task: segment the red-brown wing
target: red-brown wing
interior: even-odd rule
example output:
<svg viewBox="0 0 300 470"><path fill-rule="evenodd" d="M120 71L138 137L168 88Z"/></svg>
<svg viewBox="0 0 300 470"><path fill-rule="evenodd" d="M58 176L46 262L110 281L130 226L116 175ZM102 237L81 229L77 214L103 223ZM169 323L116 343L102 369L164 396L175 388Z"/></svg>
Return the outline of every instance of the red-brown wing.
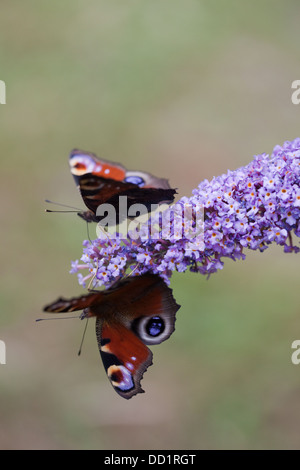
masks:
<svg viewBox="0 0 300 470"><path fill-rule="evenodd" d="M79 177L88 173L92 173L93 175L125 182L136 184L141 187L148 188L154 188L169 189L170 187L168 182L169 181L163 178L159 178L147 172L127 170L124 166L119 163L108 161L104 159L100 159L96 154L76 149L71 152L69 159L70 169L77 185L79 182Z"/></svg>
<svg viewBox="0 0 300 470"><path fill-rule="evenodd" d="M147 344L158 344L170 337L174 329L176 311L180 308L172 296L172 291L158 275L145 274L141 276L133 277L120 282L118 286L107 291L105 302L114 306L114 315L110 322L108 317L103 320L99 316L96 321L96 336L101 357L110 382L118 394L127 399L143 391L140 383L144 373L152 363L152 352L148 349Z"/></svg>
<svg viewBox="0 0 300 470"><path fill-rule="evenodd" d="M106 291L107 300L115 304L122 317L122 321L137 334L141 337L145 344L158 344L165 340L171 335L175 328L176 313L180 307L174 299L172 290L158 275L148 273L138 276L133 276L119 283L116 287ZM162 321L161 331L155 335L147 334L146 329L152 327L149 323L153 317L159 317Z"/></svg>
<svg viewBox="0 0 300 470"><path fill-rule="evenodd" d="M109 323L98 318L96 319L96 333L98 345L103 364L109 379L116 392L124 398L128 399L137 394L144 392L140 384L142 378L145 371L152 363L152 353L134 333L120 323L115 322Z"/></svg>
<svg viewBox="0 0 300 470"><path fill-rule="evenodd" d="M113 179L119 181L123 181L125 177L126 173L126 169L121 164L105 160L98 157L93 153L88 152L77 149L74 149L71 153L69 159L70 169L77 185L79 182L79 177L85 174L90 173L96 176Z"/></svg>

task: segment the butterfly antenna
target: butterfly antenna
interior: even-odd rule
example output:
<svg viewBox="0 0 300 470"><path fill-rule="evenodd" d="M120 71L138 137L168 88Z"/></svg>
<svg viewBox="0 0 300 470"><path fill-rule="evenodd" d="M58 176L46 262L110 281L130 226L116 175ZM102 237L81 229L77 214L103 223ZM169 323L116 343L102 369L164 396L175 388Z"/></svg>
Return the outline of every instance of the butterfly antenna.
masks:
<svg viewBox="0 0 300 470"><path fill-rule="evenodd" d="M50 213L78 213L78 211L76 210L55 210L45 209L45 212Z"/></svg>
<svg viewBox="0 0 300 470"><path fill-rule="evenodd" d="M87 320L86 323L83 334L81 342L78 353L78 356L80 356L82 351L82 348L85 336L87 330L88 322L88 318L85 320Z"/></svg>
<svg viewBox="0 0 300 470"><path fill-rule="evenodd" d="M63 207L65 207L71 209L76 209L74 210L79 211L81 210L73 206L68 205L61 203L51 201L47 199L46 198L45 202L51 204L57 205Z"/></svg>
<svg viewBox="0 0 300 470"><path fill-rule="evenodd" d="M38 322L43 321L58 320L62 320L78 318L80 319L82 317L78 316L69 316L67 317L60 317L44 318L39 318L34 321Z"/></svg>

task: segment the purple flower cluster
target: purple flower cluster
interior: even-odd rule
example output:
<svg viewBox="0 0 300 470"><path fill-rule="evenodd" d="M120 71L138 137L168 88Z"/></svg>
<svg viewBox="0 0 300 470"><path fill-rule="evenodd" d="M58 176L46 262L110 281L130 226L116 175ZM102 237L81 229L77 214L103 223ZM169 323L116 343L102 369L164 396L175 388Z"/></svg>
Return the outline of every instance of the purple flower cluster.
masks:
<svg viewBox="0 0 300 470"><path fill-rule="evenodd" d="M283 146L276 146L271 156L264 154L255 156L252 162L246 166L214 178L210 181L204 180L194 192L191 198L183 198L176 204L183 207L204 208L204 230L193 238L184 236L176 237L173 232L170 237L138 238L125 240L100 238L91 242L84 241L83 255L80 261L73 262L71 272L78 274L79 283L84 286L97 287L103 285L108 286L118 279L133 271L136 275L149 271L161 275L167 283L174 270L182 272L188 269L208 275L222 268L226 257L235 260L245 258L244 248L263 251L273 242L283 246L285 252L299 252L299 247L293 244L292 235L300 236L300 137L291 142L285 142ZM195 225L195 216L188 219L190 225ZM179 212L173 211L174 223ZM85 276L79 271L87 270Z"/></svg>

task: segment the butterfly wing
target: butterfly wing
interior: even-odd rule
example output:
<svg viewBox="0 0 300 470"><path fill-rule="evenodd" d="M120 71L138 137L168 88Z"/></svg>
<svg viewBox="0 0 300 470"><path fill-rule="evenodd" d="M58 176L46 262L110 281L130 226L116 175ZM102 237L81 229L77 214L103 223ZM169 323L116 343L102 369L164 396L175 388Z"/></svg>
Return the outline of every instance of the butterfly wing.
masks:
<svg viewBox="0 0 300 470"><path fill-rule="evenodd" d="M90 173L96 176L113 179L117 181L124 181L126 174L126 170L121 164L113 162L108 161L103 159L99 159L94 153L86 152L78 149L74 149L71 153L69 159L69 163L71 172L77 185L79 184L79 180L80 176Z"/></svg>
<svg viewBox="0 0 300 470"><path fill-rule="evenodd" d="M136 188L136 186L131 183L125 183L111 179L100 177L90 173L79 177L79 188L80 192L85 204L92 212L96 214L97 208L102 204L109 203L113 204L117 200L119 195L124 194L125 192Z"/></svg>
<svg viewBox="0 0 300 470"><path fill-rule="evenodd" d="M92 173L93 175L125 182L126 183L132 183L145 188L152 188L169 189L170 187L167 179L155 177L155 176L146 172L125 170L127 169L119 163L108 161L100 158L95 155L96 154L76 149L71 152L69 159L70 169L77 185L79 184L79 177L88 173Z"/></svg>
<svg viewBox="0 0 300 470"><path fill-rule="evenodd" d="M148 274L132 278L122 282L117 289L111 289L107 301L111 303L117 294L120 300L115 301L115 314L113 322L109 322L97 317L96 324L96 336L101 357L110 382L118 394L127 399L143 391L140 383L145 372L152 363L152 353L146 345L159 344L169 338L175 328L175 315L180 306L175 302L171 290L159 276Z"/></svg>
<svg viewBox="0 0 300 470"><path fill-rule="evenodd" d="M98 207L104 204L110 204L116 209L117 223L123 220L127 217L127 213L119 212L119 196L127 196L126 205L127 210L135 204L142 204L146 207L147 211L151 211L151 206L163 202L171 203L174 199L174 195L176 194L176 190L172 189L145 188L141 188L135 184L118 181L93 175L90 173L79 177L79 189L84 202L87 207L94 214L96 222L102 219L96 216Z"/></svg>
<svg viewBox="0 0 300 470"><path fill-rule="evenodd" d="M128 310L126 318L131 323L127 323L132 331L147 345L155 344L159 344L169 338L175 329L176 313L180 307L174 299L172 289L157 275L148 273L143 275L132 278L132 282L128 284L127 290L130 290L130 306Z"/></svg>
<svg viewBox="0 0 300 470"><path fill-rule="evenodd" d="M126 171L124 182L131 182L138 185L140 187L147 188L170 189L170 186L168 180L163 178L159 178L149 173L140 171L133 171L129 170L131 171Z"/></svg>
<svg viewBox="0 0 300 470"><path fill-rule="evenodd" d="M112 218L112 224L117 224L119 221L119 204L118 197L125 192L125 191L137 187L131 183L125 183L111 179L100 177L89 173L82 176L78 177L78 186L85 205L88 207L89 211L79 213L78 215L88 222L98 222L103 218L96 215L98 207L104 204L110 204L114 207L116 216ZM125 213L121 219L125 219L126 215Z"/></svg>
<svg viewBox="0 0 300 470"><path fill-rule="evenodd" d="M110 324L97 317L96 324L96 334L99 350L107 375L115 391L124 398L128 399L137 394L144 392L141 387L140 382L145 371L152 363L152 353L135 334L120 323L114 323Z"/></svg>
<svg viewBox="0 0 300 470"><path fill-rule="evenodd" d="M61 313L77 311L87 309L94 305L94 304L99 302L99 300L102 296L102 292L96 293L90 293L90 294L72 298L71 299L67 299L60 297L54 302L44 307L43 311L50 313Z"/></svg>

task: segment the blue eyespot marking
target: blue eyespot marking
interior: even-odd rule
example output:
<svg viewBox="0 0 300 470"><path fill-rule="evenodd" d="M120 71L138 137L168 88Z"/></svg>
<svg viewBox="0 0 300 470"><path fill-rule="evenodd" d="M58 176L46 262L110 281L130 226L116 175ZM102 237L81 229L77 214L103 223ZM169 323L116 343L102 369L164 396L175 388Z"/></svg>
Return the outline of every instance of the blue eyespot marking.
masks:
<svg viewBox="0 0 300 470"><path fill-rule="evenodd" d="M145 182L142 177L138 176L135 176L134 175L126 177L124 181L130 183L135 184L141 187L145 184Z"/></svg>
<svg viewBox="0 0 300 470"><path fill-rule="evenodd" d="M163 320L159 317L152 317L147 324L146 329L147 333L151 336L153 337L157 336L163 332L165 328L165 326Z"/></svg>

